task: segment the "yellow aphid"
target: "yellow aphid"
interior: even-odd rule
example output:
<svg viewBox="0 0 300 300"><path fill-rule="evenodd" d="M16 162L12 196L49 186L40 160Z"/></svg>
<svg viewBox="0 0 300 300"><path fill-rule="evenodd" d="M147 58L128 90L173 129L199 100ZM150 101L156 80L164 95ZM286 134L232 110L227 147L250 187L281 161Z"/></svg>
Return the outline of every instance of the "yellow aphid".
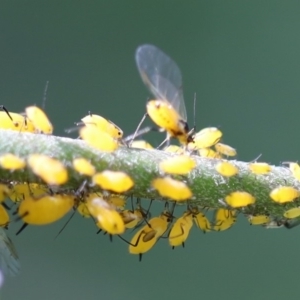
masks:
<svg viewBox="0 0 300 300"><path fill-rule="evenodd" d="M96 173L92 178L93 182L98 185L104 190L109 191L116 193L123 193L127 191L133 187L134 183L130 176L123 172L113 171L107 170L100 173Z"/></svg>
<svg viewBox="0 0 300 300"><path fill-rule="evenodd" d="M195 160L190 157L191 156L185 155L177 155L166 159L159 163L159 167L163 172L176 175L183 175L187 174L192 170L195 168L196 164Z"/></svg>
<svg viewBox="0 0 300 300"><path fill-rule="evenodd" d="M150 206L148 209L148 211L144 211L144 210L141 205L140 199L137 199L137 204L135 209L134 210L133 205L131 210L124 210L120 213L125 224L125 227L128 228L134 228L144 219L145 221L147 216L148 216Z"/></svg>
<svg viewBox="0 0 300 300"><path fill-rule="evenodd" d="M293 175L296 179L300 181L300 167L298 163L296 163L290 162L289 165L289 167Z"/></svg>
<svg viewBox="0 0 300 300"><path fill-rule="evenodd" d="M269 164L260 162L256 162L255 163L251 163L249 164L249 168L253 174L261 175L268 174L271 170L271 166Z"/></svg>
<svg viewBox="0 0 300 300"><path fill-rule="evenodd" d="M292 208L288 210L283 214L285 218L292 219L296 218L300 216L300 207L294 207L296 208Z"/></svg>
<svg viewBox="0 0 300 300"><path fill-rule="evenodd" d="M28 158L28 164L34 174L38 176L48 184L51 185L60 185L66 183L68 179L68 173L63 163L62 163L58 160L47 156L42 154L31 154Z"/></svg>
<svg viewBox="0 0 300 300"><path fill-rule="evenodd" d="M234 208L239 208L247 206L255 203L255 197L253 197L250 193L242 191L237 191L231 193L225 197L225 200L228 205Z"/></svg>
<svg viewBox="0 0 300 300"><path fill-rule="evenodd" d="M224 209L218 209L215 214L215 221L214 230L217 231L223 231L229 229L236 221L236 211L232 210Z"/></svg>
<svg viewBox="0 0 300 300"><path fill-rule="evenodd" d="M0 184L0 203L4 201L7 197L8 199L12 191L11 190L8 186L4 184Z"/></svg>
<svg viewBox="0 0 300 300"><path fill-rule="evenodd" d="M25 109L25 112L27 117L32 123L37 133L52 134L53 130L53 127L47 116L43 110L36 106L30 106Z"/></svg>
<svg viewBox="0 0 300 300"><path fill-rule="evenodd" d="M91 215L96 219L96 223L99 228L106 231L110 234L122 234L125 230L125 225L123 220L121 216L108 202L101 198L94 198L87 200L87 207Z"/></svg>
<svg viewBox="0 0 300 300"><path fill-rule="evenodd" d="M192 214L193 218L194 221L198 228L199 228L205 233L211 231L211 226L210 222L204 214L204 213L200 211L196 208L190 208L190 213Z"/></svg>
<svg viewBox="0 0 300 300"><path fill-rule="evenodd" d="M132 148L147 149L153 149L153 148L149 143L144 140L135 140L134 142L133 140L130 146Z"/></svg>
<svg viewBox="0 0 300 300"><path fill-rule="evenodd" d="M170 222L170 216L164 213L159 216L160 217L155 217L149 220L146 225L137 232L133 237L130 243L129 250L130 254L138 254L141 261L142 254L150 250L155 244L160 237L166 232L168 227L168 223Z"/></svg>
<svg viewBox="0 0 300 300"><path fill-rule="evenodd" d="M120 213L121 216L127 229L134 228L137 226L137 225L143 218L144 217L142 211L139 209L135 209L134 211L130 210L125 210Z"/></svg>
<svg viewBox="0 0 300 300"><path fill-rule="evenodd" d="M217 128L213 127L209 127L201 130L193 136L194 141L188 145L188 148L192 150L196 150L204 148L208 148L218 143L222 136L222 132Z"/></svg>
<svg viewBox="0 0 300 300"><path fill-rule="evenodd" d="M73 160L73 166L75 170L79 173L83 175L89 176L93 176L95 174L96 170L95 168L87 159L83 158L77 158Z"/></svg>
<svg viewBox="0 0 300 300"><path fill-rule="evenodd" d="M236 156L237 154L236 149L235 149L228 145L222 143L218 143L214 146L216 150L216 151L221 154L227 156Z"/></svg>
<svg viewBox="0 0 300 300"><path fill-rule="evenodd" d="M239 170L238 169L235 165L227 161L221 161L223 162L219 162L215 167L216 171L220 174L225 177L229 177L233 176L237 174Z"/></svg>
<svg viewBox="0 0 300 300"><path fill-rule="evenodd" d="M217 159L217 158L219 159L223 157L218 153L212 149L210 148L201 148L203 149L199 149L198 152L201 157L213 158Z"/></svg>
<svg viewBox="0 0 300 300"><path fill-rule="evenodd" d="M169 243L172 247L173 248L176 246L180 246L180 245L184 246L184 244L188 236L193 224L193 217L189 212L185 212L182 217L178 218L174 224L173 225L169 233Z"/></svg>
<svg viewBox="0 0 300 300"><path fill-rule="evenodd" d="M294 201L295 199L299 197L300 194L299 191L292 187L288 186L281 186L274 189L270 192L270 196L272 200L278 203L285 203Z"/></svg>
<svg viewBox="0 0 300 300"><path fill-rule="evenodd" d="M8 129L17 131L22 132L28 132L35 133L35 129L31 121L26 118L20 114L19 114L11 112L10 111L9 116L6 112L0 111L0 128L3 129Z"/></svg>
<svg viewBox="0 0 300 300"><path fill-rule="evenodd" d="M14 185L10 192L9 197L13 202L19 202L29 197L38 198L38 197L47 193L47 190L42 186L37 184L31 183L19 183Z"/></svg>
<svg viewBox="0 0 300 300"><path fill-rule="evenodd" d="M80 202L76 208L78 213L84 217L87 218L91 217L91 215L87 206L86 202Z"/></svg>
<svg viewBox="0 0 300 300"><path fill-rule="evenodd" d="M251 226L252 225L264 225L270 222L271 220L271 218L269 216L265 215L250 215L249 217L248 215L248 220Z"/></svg>
<svg viewBox="0 0 300 300"><path fill-rule="evenodd" d="M171 199L175 201L185 201L191 198L192 197L192 193L190 189L184 182L177 180L173 179L170 177L164 177L162 178L157 178L152 181L152 187L157 190L159 194L163 197L166 197Z"/></svg>
<svg viewBox="0 0 300 300"><path fill-rule="evenodd" d="M10 153L8 153L0 156L0 164L2 168L13 171L16 170L23 169L26 165L26 164L25 160L17 156Z"/></svg>
<svg viewBox="0 0 300 300"><path fill-rule="evenodd" d="M105 200L109 203L115 208L118 209L124 209L124 208L126 204L126 200L124 196L118 195L112 195L110 196Z"/></svg>
<svg viewBox="0 0 300 300"><path fill-rule="evenodd" d="M35 199L36 198L29 197L25 198L20 204L18 210L18 214L22 219L25 223L29 224L38 225L43 225L51 223L57 221L65 215L71 210L74 205L74 196L57 194L52 196L48 195Z"/></svg>
<svg viewBox="0 0 300 300"><path fill-rule="evenodd" d="M136 51L136 61L139 72L144 83L156 98L157 99L148 101L146 108L147 109L147 113L155 124L167 132L167 138L175 137L183 144L187 144L190 140L185 107L182 89L182 78L180 70L174 61L158 48L152 45L141 45ZM138 130L142 122L141 122L137 130Z"/></svg>
<svg viewBox="0 0 300 300"><path fill-rule="evenodd" d="M96 127L101 131L106 133L112 137L113 138L117 139L121 139L123 136L123 131L115 124L109 120L106 119L101 116L93 114L90 113L90 114L80 120L84 123L86 127L90 127L92 126Z"/></svg>
<svg viewBox="0 0 300 300"><path fill-rule="evenodd" d="M8 225L10 220L9 216L6 210L3 206L3 205L0 204L0 227L8 228L7 227Z"/></svg>
<svg viewBox="0 0 300 300"><path fill-rule="evenodd" d="M90 146L101 151L107 152L111 152L115 151L118 147L119 145L118 140L114 138L106 132L102 131L95 126L86 126L82 128L81 128L79 132L80 137Z"/></svg>
<svg viewBox="0 0 300 300"><path fill-rule="evenodd" d="M163 150L163 151L171 153L175 153L181 155L179 154L184 154L185 152L185 150L181 147L177 145L170 145L166 147Z"/></svg>

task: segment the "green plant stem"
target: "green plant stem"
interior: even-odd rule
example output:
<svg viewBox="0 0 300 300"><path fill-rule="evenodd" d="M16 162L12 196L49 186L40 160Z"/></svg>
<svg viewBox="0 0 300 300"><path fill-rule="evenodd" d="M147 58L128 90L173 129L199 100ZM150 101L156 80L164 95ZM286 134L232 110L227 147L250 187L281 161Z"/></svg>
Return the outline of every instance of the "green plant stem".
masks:
<svg viewBox="0 0 300 300"><path fill-rule="evenodd" d="M87 178L74 171L72 167L73 158L83 157L91 161L98 173L106 169L126 172L134 181L136 185L126 194L142 198L163 200L151 186L151 181L158 176L165 176L157 167L160 161L170 156L170 154L157 150L146 150L121 147L113 153L104 153L91 148L83 140L37 134L23 133L7 130L0 130L0 154L11 153L26 159L30 154L37 153L45 154L58 159L68 168L69 178L67 183L59 188L63 192L70 192L74 193ZM238 175L230 178L225 178L217 173L215 166L220 160L194 156L197 163L197 167L186 176L177 176L176 178L186 182L193 192L193 197L190 202L200 207L219 208L224 208L223 198L231 192L236 191L247 191L256 198L256 204L242 209L242 213L259 214L269 214L280 220L285 210L300 205L299 200L283 205L273 202L269 196L270 191L280 185L288 185L300 189L300 184L292 175L289 169L285 167L272 167L272 171L267 175L255 175L250 172L246 162L232 161L239 169ZM35 176L28 167L23 170L12 172L0 169L1 182L19 182L42 183L41 179ZM91 188L95 190L100 190L96 187Z"/></svg>

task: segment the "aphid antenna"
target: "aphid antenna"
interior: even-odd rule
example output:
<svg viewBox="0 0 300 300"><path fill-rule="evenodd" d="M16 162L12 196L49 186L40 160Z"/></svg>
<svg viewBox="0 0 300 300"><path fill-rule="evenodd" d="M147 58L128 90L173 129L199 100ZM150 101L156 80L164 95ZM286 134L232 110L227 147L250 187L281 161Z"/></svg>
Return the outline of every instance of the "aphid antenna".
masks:
<svg viewBox="0 0 300 300"><path fill-rule="evenodd" d="M13 120L13 119L8 111L4 105L0 105L0 109L4 111L8 116L11 120L12 122Z"/></svg>
<svg viewBox="0 0 300 300"><path fill-rule="evenodd" d="M249 163L254 163L258 161L258 159L260 159L262 155L262 153L258 155L255 159L250 161Z"/></svg>
<svg viewBox="0 0 300 300"><path fill-rule="evenodd" d="M196 132L196 91L194 94L194 101L193 105L194 113L193 112L194 116L193 116L194 118L194 125L193 127L188 134L188 135L192 135L192 133Z"/></svg>
<svg viewBox="0 0 300 300"><path fill-rule="evenodd" d="M16 235L18 235L29 225L26 223L24 223L21 227L16 233Z"/></svg>
<svg viewBox="0 0 300 300"><path fill-rule="evenodd" d="M290 161L285 161L280 163L282 164L280 165L288 165L292 163L296 163L291 161ZM299 162L295 162L297 163Z"/></svg>
<svg viewBox="0 0 300 300"><path fill-rule="evenodd" d="M72 128L65 129L65 133L69 134L75 131L79 131L77 130L80 129L80 126L83 126L83 123L79 122L78 123L76 122L73 123L77 126L75 127L70 127Z"/></svg>
<svg viewBox="0 0 300 300"><path fill-rule="evenodd" d="M59 236L69 223L75 214L76 211L73 207L73 211L71 215L63 226L57 234L54 239L54 240Z"/></svg>
<svg viewBox="0 0 300 300"><path fill-rule="evenodd" d="M49 82L47 79L43 95L42 104L42 108L44 111L45 107L47 98L47 94Z"/></svg>

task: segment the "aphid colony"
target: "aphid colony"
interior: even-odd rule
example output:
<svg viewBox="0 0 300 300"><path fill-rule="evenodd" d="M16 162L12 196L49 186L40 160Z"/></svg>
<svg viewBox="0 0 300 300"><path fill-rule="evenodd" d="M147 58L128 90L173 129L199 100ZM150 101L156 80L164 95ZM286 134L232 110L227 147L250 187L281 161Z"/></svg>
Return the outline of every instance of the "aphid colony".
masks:
<svg viewBox="0 0 300 300"><path fill-rule="evenodd" d="M229 192L214 211L212 220L206 216L204 207L195 206L193 191L186 178L197 167L197 156L204 157L215 161L215 174L227 181L238 177L240 171L237 163L228 159L238 155L234 148L221 142L223 134L218 128L212 127L205 128L197 132L188 126L182 88L182 78L180 70L176 63L157 47L150 45L143 45L137 48L135 59L142 80L155 98L147 102L145 115L133 134L125 138L120 127L101 116L90 113L75 124L80 136L89 146L101 151L114 153L119 147L139 148L149 152L154 147L146 141L135 139L153 129L149 127L140 129L145 117L149 116L161 132L166 132L166 138L159 148L166 144L162 151L169 153L168 158L161 160L158 165L158 175L149 183L149 189L155 192L157 199L164 199L166 204L160 215L152 217L150 211L152 199L147 209L143 207L140 199L133 200L131 192L135 185L134 179L124 172L107 169L98 171L92 162L75 154L71 165L66 165L54 157L37 153L31 154L27 157L19 157L10 153L0 154L0 167L9 172L29 171L38 179L38 183L14 182L7 182L0 184L0 226L6 228L12 220L6 210L9 206L4 201L6 197L16 203L14 220L22 220L23 224L17 235L28 225L44 225L57 221L71 211L77 212L85 218L91 219L99 230L106 232L111 236L116 235L129 244L129 252L141 256L152 248L158 240L166 238L172 248L185 244L193 224L204 232L227 230L235 224L238 214L244 214L251 225L262 225L268 228L293 227L300 218L300 206L289 206L280 218L264 214L257 214L255 209L256 199L250 192L238 190ZM35 106L27 107L22 114L10 112L4 106L0 112L0 128L36 134L52 134L54 128L43 110ZM281 205L292 204L300 197L300 191L291 186L282 185L270 190L269 199ZM248 164L248 171L253 177L268 176L272 169L269 164L254 161ZM63 189L63 185L68 182L70 170L83 178L81 187L72 191ZM288 164L295 179L300 180L300 166L294 162ZM129 242L122 235L128 228L136 230ZM175 205L183 204L187 208L180 216L176 216ZM180 146L169 144L172 138L178 140Z"/></svg>

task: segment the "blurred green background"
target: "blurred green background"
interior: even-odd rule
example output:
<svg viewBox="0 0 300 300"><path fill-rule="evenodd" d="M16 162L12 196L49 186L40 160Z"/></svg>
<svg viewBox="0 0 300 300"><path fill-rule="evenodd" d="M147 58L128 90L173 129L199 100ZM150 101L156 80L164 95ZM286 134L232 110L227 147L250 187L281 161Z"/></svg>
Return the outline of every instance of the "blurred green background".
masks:
<svg viewBox="0 0 300 300"><path fill-rule="evenodd" d="M2 1L0 5L0 101L11 111L21 112L29 104L41 105L45 81L50 81L46 106L46 112L54 123L56 135L65 135L64 129L70 127L90 110L111 119L127 133L132 133L145 111L145 104L149 93L143 85L135 66L134 51L139 44L151 43L162 49L177 62L183 73L185 98L189 119L192 120L193 93L197 91L197 127L218 126L223 130L225 142L237 148L239 160L250 161L262 153L262 160L276 165L282 161L299 159L300 140L297 133L300 105L300 76L299 1L106 1ZM11 224L9 234L17 248L22 266L21 275L7 279L1 293L2 299L105 299L109 300L126 299L255 299L298 299L300 227L292 230L267 230L250 226L244 218L240 217L236 226L226 232L204 234L194 227L185 247L172 251L166 240L161 240L139 263L137 256L129 255L126 244L116 238L111 244L107 236L97 235L93 223L75 216L62 234L54 241L55 236L67 219L47 227L30 227L18 236L14 236L21 223ZM162 139L161 135L151 134L152 142L159 143ZM162 203L157 203L153 215L162 210Z"/></svg>

